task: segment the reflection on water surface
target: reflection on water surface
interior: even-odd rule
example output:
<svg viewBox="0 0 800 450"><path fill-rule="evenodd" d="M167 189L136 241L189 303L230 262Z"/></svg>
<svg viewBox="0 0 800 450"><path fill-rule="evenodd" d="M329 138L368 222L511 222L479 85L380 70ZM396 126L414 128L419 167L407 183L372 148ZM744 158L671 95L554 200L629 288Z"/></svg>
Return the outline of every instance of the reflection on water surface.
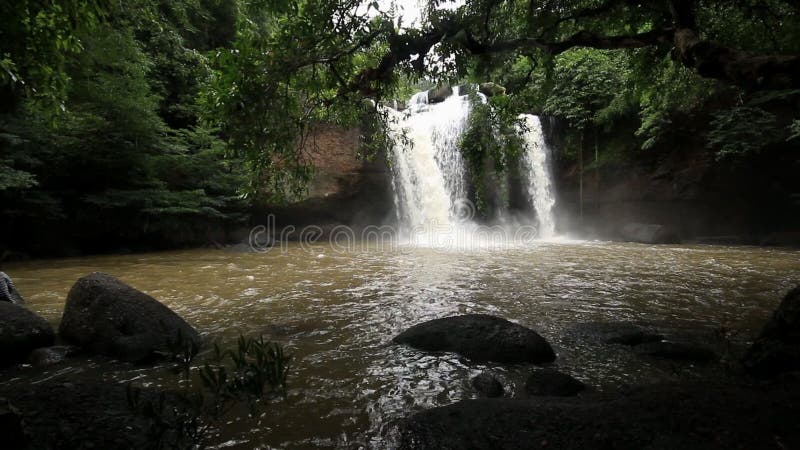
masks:
<svg viewBox="0 0 800 450"><path fill-rule="evenodd" d="M490 251L455 251L404 247L392 252L362 250L342 254L323 244L306 250L292 244L286 251L244 255L211 249L139 255L107 256L29 262L5 266L32 309L57 325L68 289L77 278L93 271L108 272L165 303L198 328L204 336L230 343L240 334L263 334L284 344L295 357L290 378L290 397L263 417L232 424L218 440L234 447L386 447L392 420L420 409L449 403L472 396L468 378L486 367L472 364L453 355L433 356L386 344L400 331L424 320L456 314L478 312L500 315L535 329L552 343L559 356L555 365L602 389L684 375L616 348L596 345L574 337L568 330L577 322L636 320L695 330L711 330L723 326L748 336L758 330L785 291L800 282L800 255L797 251L746 247L666 246L587 242L554 242ZM123 369L115 364L82 361L24 380L67 379L101 373L106 378L121 382L134 379L152 386L167 384L174 378L164 367ZM530 367L492 367L509 386L521 386Z"/></svg>

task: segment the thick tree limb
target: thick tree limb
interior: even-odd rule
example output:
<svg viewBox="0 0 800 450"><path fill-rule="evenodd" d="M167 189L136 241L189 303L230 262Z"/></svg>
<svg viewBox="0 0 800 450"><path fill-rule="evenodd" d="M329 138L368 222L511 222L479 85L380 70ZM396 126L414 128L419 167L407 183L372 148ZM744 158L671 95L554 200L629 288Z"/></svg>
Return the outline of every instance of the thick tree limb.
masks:
<svg viewBox="0 0 800 450"><path fill-rule="evenodd" d="M716 79L750 90L757 89L780 89L800 87L800 58L796 55L756 55L720 45L713 42L700 40L695 13L696 0L671 0L669 6L676 28L673 40L673 57L686 67L695 69L700 76Z"/></svg>
<svg viewBox="0 0 800 450"><path fill-rule="evenodd" d="M574 34L563 41L551 42L535 37L527 37L497 42L481 42L459 24L452 21L443 21L423 34L413 37L406 35L393 35L390 39L390 50L376 67L367 69L357 76L349 88L369 96L380 92L377 85L390 79L391 73L400 62L410 60L413 55L419 55L419 70L423 58L436 43L446 40L474 55L493 54L525 49L537 49L556 55L575 47L587 47L599 49L616 49L639 48L672 43L674 60L691 69L695 69L700 76L720 80L747 89L775 89L800 88L800 55L756 55L730 48L699 38L694 11L696 0L671 0L669 4L674 26L628 35L608 36L585 30ZM626 1L612 0L590 9L579 11L566 18L575 19L606 11Z"/></svg>
<svg viewBox="0 0 800 450"><path fill-rule="evenodd" d="M466 41L465 48L473 54L482 54L497 53L526 48L537 48L552 54L559 54L573 47L590 47L600 49L640 48L668 42L672 39L674 29L662 29L631 35L607 36L587 31L581 31L561 42L546 42L538 38L522 38L486 45L480 43L468 37Z"/></svg>
<svg viewBox="0 0 800 450"><path fill-rule="evenodd" d="M399 63L411 60L412 56L418 55L419 66L421 70L421 64L424 57L434 45L441 41L447 33L440 29L434 29L418 36L393 34L389 39L390 51L384 55L376 67L363 70L353 81L348 88L349 91L356 91L368 97L379 95L381 91L381 84L386 84L391 78L394 69Z"/></svg>
<svg viewBox="0 0 800 450"><path fill-rule="evenodd" d="M695 69L700 76L716 79L750 90L800 88L800 57L785 55L755 55L733 49L700 39L694 30L687 28L676 30L674 37L673 57L686 67Z"/></svg>

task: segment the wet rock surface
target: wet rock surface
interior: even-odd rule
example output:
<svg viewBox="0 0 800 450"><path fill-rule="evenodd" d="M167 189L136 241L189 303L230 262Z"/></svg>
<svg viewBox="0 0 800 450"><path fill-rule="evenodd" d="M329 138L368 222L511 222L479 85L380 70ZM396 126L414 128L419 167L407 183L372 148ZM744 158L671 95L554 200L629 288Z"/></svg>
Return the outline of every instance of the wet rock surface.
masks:
<svg viewBox="0 0 800 450"><path fill-rule="evenodd" d="M177 346L184 346L191 342L200 345L199 334L178 315L157 300L109 275L97 272L78 280L69 292L59 331L60 337L89 351L129 361L144 361L170 351Z"/></svg>
<svg viewBox="0 0 800 450"><path fill-rule="evenodd" d="M445 85L440 87L434 88L429 90L427 94L428 98L428 102L431 104L443 102L445 99L453 94L453 89L449 85Z"/></svg>
<svg viewBox="0 0 800 450"><path fill-rule="evenodd" d="M548 342L533 330L498 317L484 314L472 314L431 320L414 326L392 339L394 343L407 345L422 350L432 352L456 352L476 362L493 361L503 363L544 363L553 361L557 357Z"/></svg>
<svg viewBox="0 0 800 450"><path fill-rule="evenodd" d="M580 449L593 448L638 449L797 448L800 444L800 430L795 423L800 411L800 385L792 383L765 387L704 385L659 385L637 388L626 394L598 394L577 398L542 397L526 400L504 399L486 399L466 400L450 405L420 412L401 422L399 432L401 449L451 449L474 448L511 449L537 448Z"/></svg>
<svg viewBox="0 0 800 450"><path fill-rule="evenodd" d="M148 440L149 421L129 408L125 385L96 382L75 383L65 382L51 382L36 385L28 389L6 386L0 387L0 397L5 397L20 420L24 439L12 446L2 446L9 449L135 449L154 448L154 443ZM153 393L143 392L145 398L155 397Z"/></svg>
<svg viewBox="0 0 800 450"><path fill-rule="evenodd" d="M0 302L0 366L9 365L23 360L35 349L52 345L55 339L55 334L50 324L43 318L21 306L6 302Z"/></svg>

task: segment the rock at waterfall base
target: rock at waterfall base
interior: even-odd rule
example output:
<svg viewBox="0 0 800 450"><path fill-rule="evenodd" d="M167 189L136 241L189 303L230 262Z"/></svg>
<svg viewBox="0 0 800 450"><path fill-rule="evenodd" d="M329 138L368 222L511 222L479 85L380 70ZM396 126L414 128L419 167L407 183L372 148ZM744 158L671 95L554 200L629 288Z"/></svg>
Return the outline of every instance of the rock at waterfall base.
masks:
<svg viewBox="0 0 800 450"><path fill-rule="evenodd" d="M134 362L143 361L188 345L201 345L197 331L170 309L150 296L129 286L112 276L97 272L78 280L69 292L59 332L62 338L92 352Z"/></svg>
<svg viewBox="0 0 800 450"><path fill-rule="evenodd" d="M453 89L449 85L445 85L440 87L431 89L428 92L428 102L431 104L439 103L443 102L446 98L451 96L453 93Z"/></svg>
<svg viewBox="0 0 800 450"><path fill-rule="evenodd" d="M548 342L533 330L498 317L484 314L470 314L458 316L436 319L413 326L393 339L394 343L407 345L424 351L437 352L455 352L476 362L523 363L545 363L555 361L556 355Z"/></svg>

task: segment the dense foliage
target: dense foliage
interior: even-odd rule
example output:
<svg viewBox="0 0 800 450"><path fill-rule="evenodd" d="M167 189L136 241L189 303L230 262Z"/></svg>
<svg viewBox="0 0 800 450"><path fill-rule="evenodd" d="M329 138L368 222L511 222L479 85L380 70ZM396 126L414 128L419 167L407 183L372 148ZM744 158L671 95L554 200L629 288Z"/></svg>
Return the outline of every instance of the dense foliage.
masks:
<svg viewBox="0 0 800 450"><path fill-rule="evenodd" d="M225 158L227 148L218 131L200 122L199 94L211 72L205 52L219 43L219 22L233 24L231 6L213 2L163 2L144 0L107 5L102 15L94 12L98 4L82 2L49 5L57 12L71 7L80 20L42 24L43 12L28 11L36 27L43 27L67 43L54 42L55 49L42 47L37 29L19 32L34 41L26 43L19 35L7 42L24 46L22 50L4 49L9 68L3 95L16 100L16 106L0 117L0 201L3 206L2 234L12 236L17 245L30 239L29 249L44 253L70 252L72 244L88 250L197 242L245 218L246 206L238 192L245 179L241 161ZM18 54L27 55L31 48L40 49L37 58L13 58ZM91 18L90 24L71 28L70 23L86 24L87 7ZM50 51L59 53L60 58L49 59Z"/></svg>
<svg viewBox="0 0 800 450"><path fill-rule="evenodd" d="M621 0L501 1L495 0L429 1L412 27L405 12L390 1L332 0L202 0L109 2L102 0L0 2L0 200L3 210L3 234L38 243L42 252L59 240L42 238L55 229L81 243L122 238L122 242L178 242L200 234L236 223L249 204L264 193L273 201L297 198L314 172L305 139L317 120L346 125L363 124L365 115L380 116L376 103L406 96L412 87L443 82L498 82L507 88L491 110L478 107L464 149L475 177L481 178L484 158L501 168L515 158L515 144L498 133L494 143L480 129L511 130L516 113L545 113L561 120L564 158L580 159L593 152L589 167L660 150L679 133L695 135L722 163L749 161L798 146L797 103L800 95L800 8L787 0L668 0L650 3Z"/></svg>

